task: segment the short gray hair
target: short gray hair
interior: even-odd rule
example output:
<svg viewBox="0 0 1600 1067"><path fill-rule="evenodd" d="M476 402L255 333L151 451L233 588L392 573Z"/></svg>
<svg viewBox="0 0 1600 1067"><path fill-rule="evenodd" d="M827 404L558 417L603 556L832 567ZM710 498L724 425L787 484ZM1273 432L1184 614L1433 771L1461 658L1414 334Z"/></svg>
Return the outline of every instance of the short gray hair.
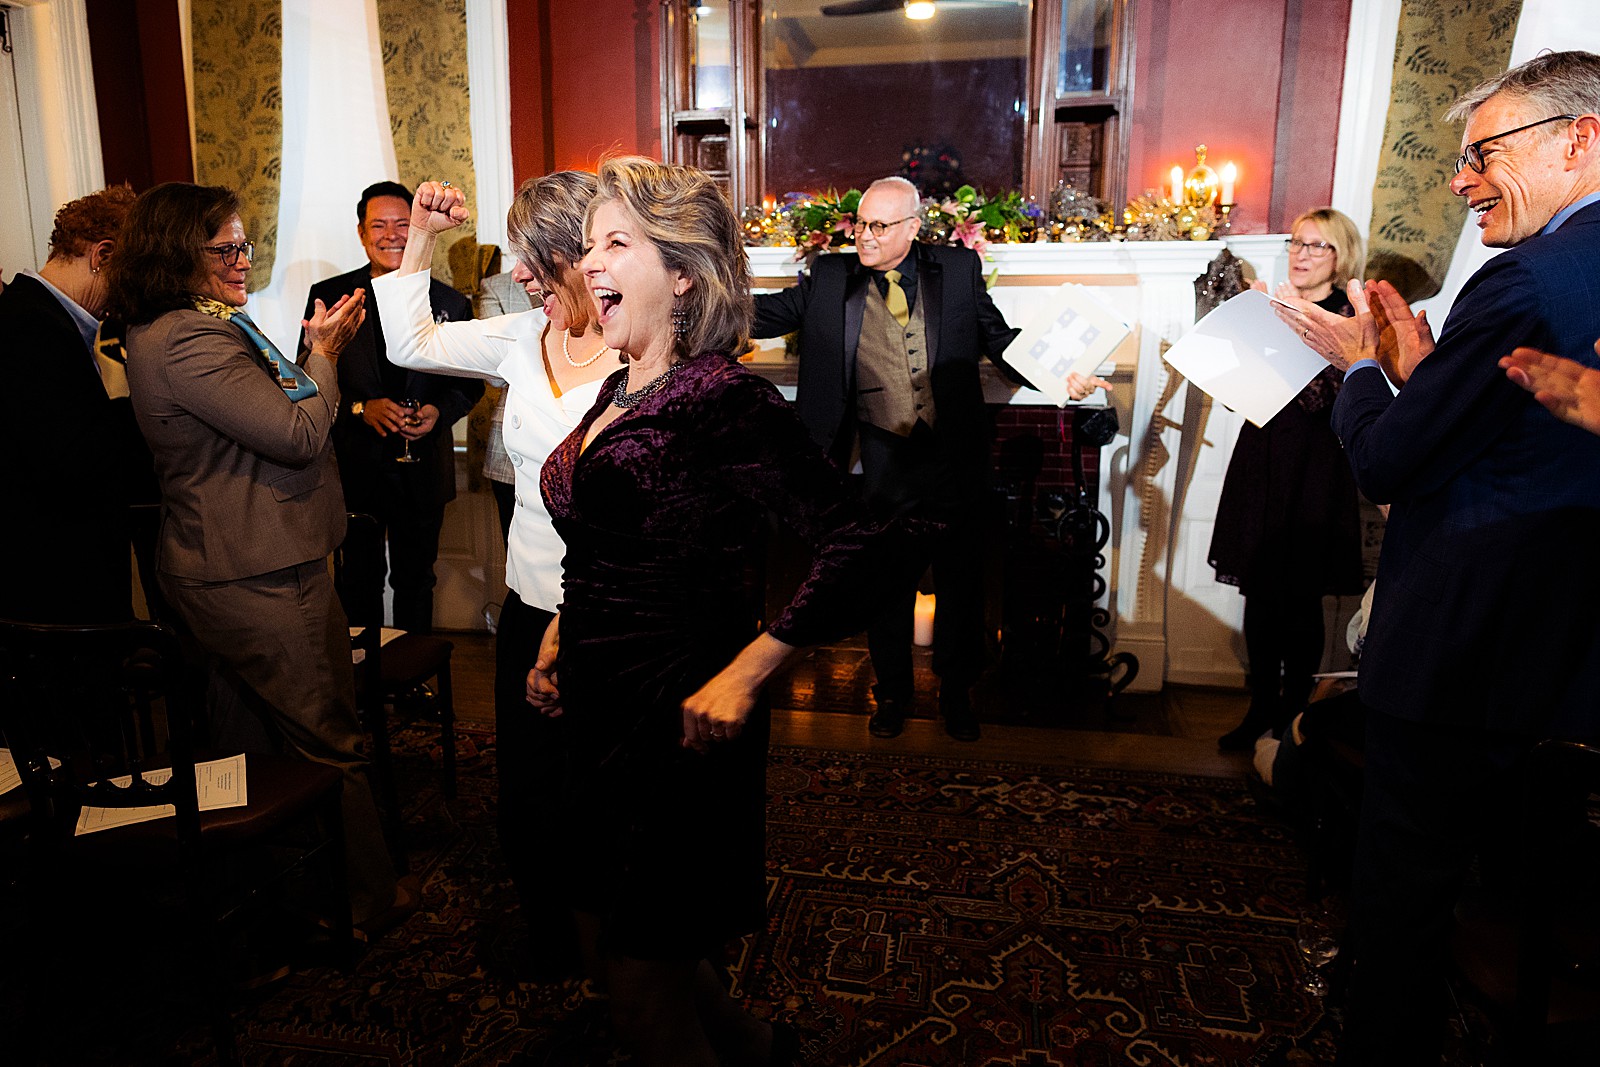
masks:
<svg viewBox="0 0 1600 1067"><path fill-rule="evenodd" d="M586 211L596 192L598 183L595 174L583 171L558 171L541 177L525 180L519 188L507 216L508 243L514 255L535 274L541 285L552 285L559 281L566 269L577 265L584 255L584 223Z"/></svg>
<svg viewBox="0 0 1600 1067"><path fill-rule="evenodd" d="M1541 105L1553 115L1566 114L1578 116L1600 112L1600 56L1584 51L1567 51L1543 54L1477 86L1459 98L1445 116L1450 122L1467 122L1476 110L1492 97L1499 94Z"/></svg>
<svg viewBox="0 0 1600 1067"><path fill-rule="evenodd" d="M869 193L878 188L891 188L899 191L908 198L908 209L910 213L915 214L921 209L921 194L915 185L906 178L899 176L890 176L874 180L863 193Z"/></svg>

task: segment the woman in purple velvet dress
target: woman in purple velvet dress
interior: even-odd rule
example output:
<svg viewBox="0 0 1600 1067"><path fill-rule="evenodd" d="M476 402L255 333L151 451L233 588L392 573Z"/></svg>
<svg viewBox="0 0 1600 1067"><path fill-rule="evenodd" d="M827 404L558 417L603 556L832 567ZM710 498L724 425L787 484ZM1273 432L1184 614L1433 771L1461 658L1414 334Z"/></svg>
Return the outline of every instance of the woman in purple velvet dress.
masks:
<svg viewBox="0 0 1600 1067"><path fill-rule="evenodd" d="M769 725L762 684L800 648L860 629L878 602L873 580L888 549L881 534L857 522L844 482L776 389L732 360L748 346L751 306L739 224L714 182L699 171L636 158L604 163L588 218L589 249L582 262L607 344L623 352L628 365L605 382L596 403L544 465L541 489L565 543L563 602L529 680L529 702L568 717L575 743L566 789L565 840L555 869L565 878L592 963L603 975L620 1035L644 1064L758 1064L788 1062L790 1036L744 1014L726 995L710 963L729 940L760 927L764 917L764 778ZM769 512L797 531L813 549L813 566L790 604L758 634L743 567Z"/></svg>

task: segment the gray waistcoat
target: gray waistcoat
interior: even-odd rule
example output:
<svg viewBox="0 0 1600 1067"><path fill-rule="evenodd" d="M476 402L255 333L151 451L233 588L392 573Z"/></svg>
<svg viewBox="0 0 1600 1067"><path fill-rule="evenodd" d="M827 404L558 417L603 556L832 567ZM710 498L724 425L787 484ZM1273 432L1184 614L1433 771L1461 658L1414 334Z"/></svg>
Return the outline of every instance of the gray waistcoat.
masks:
<svg viewBox="0 0 1600 1067"><path fill-rule="evenodd" d="M856 392L857 416L861 421L901 436L909 436L919 420L932 427L936 419L929 372L922 299L918 299L904 328L893 318L875 283L867 291L856 359Z"/></svg>

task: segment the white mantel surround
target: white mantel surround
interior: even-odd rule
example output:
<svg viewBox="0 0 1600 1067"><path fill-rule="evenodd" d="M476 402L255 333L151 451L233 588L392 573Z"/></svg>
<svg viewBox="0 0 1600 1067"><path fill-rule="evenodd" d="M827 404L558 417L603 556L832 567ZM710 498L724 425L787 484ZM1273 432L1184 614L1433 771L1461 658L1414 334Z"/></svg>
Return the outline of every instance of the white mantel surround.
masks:
<svg viewBox="0 0 1600 1067"><path fill-rule="evenodd" d="M990 247L988 269L999 271L991 295L1012 325L1023 325L1041 294L1067 280L1092 287L1134 326L1134 333L1114 355L1112 402L1117 406L1123 431L1102 452L1099 506L1111 522L1107 575L1113 649L1135 653L1141 662L1134 690L1153 691L1169 680L1239 685L1243 677L1237 646L1242 610L1236 590L1215 583L1205 560L1221 479L1239 426L1240 416L1207 402L1165 364L1162 353L1194 323L1194 282L1225 246L1217 241L998 245ZM1225 244L1273 285L1284 277L1284 234L1230 237ZM760 290L788 284L798 270L791 247L749 249L754 285ZM992 376L985 382L992 402L1048 404L1038 392L1011 388ZM1085 402L1098 405L1109 399L1099 393Z"/></svg>

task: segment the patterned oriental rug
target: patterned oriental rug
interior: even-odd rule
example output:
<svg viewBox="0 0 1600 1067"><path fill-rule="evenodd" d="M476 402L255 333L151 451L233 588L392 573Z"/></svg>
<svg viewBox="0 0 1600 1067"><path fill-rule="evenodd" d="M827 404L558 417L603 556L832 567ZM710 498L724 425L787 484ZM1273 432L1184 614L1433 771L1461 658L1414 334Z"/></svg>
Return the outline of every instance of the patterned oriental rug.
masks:
<svg viewBox="0 0 1600 1067"><path fill-rule="evenodd" d="M1133 1064L1194 1066L1332 1063L1336 1027L1317 1000L1298 990L1304 972L1293 939L1303 888L1302 863L1287 828L1256 806L1242 781L1046 768L991 762L775 748L769 778L769 905L767 929L730 949L734 992L759 1016L787 1019L804 1035L808 1063L833 1067L1084 1067ZM424 880L427 908L373 946L352 974L312 967L268 988L237 1012L247 1065L546 1065L560 1067L629 1063L608 1032L604 1003L576 984L519 984L509 973L510 946L521 933L494 841L492 732L462 725L460 800L441 799L433 733L417 727L397 735L414 866ZM120 1031L111 1063L211 1060L205 1026L189 1025L181 1035Z"/></svg>

